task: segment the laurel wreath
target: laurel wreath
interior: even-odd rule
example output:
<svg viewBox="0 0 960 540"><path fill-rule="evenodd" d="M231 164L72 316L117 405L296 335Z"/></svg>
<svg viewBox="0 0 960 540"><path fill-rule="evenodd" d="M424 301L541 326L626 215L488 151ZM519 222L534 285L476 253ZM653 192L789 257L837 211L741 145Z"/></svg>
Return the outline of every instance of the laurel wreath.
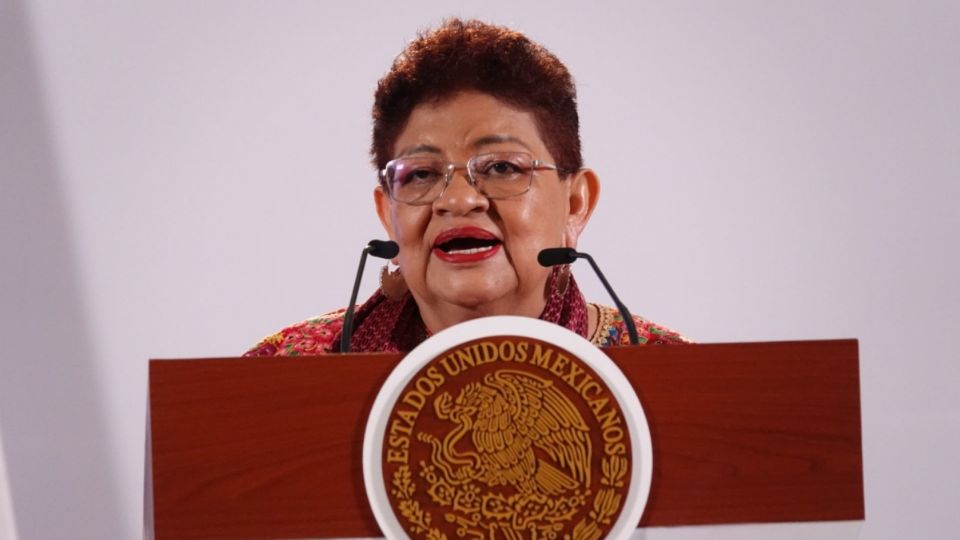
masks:
<svg viewBox="0 0 960 540"><path fill-rule="evenodd" d="M427 540L447 540L447 536L438 529L431 527L432 518L429 512L422 511L419 501L412 500L416 487L412 480L412 475L408 464L403 464L394 473L392 480L394 496L398 499L398 508L402 516L406 518L411 524L410 531L416 533L426 533Z"/></svg>
<svg viewBox="0 0 960 540"><path fill-rule="evenodd" d="M622 488L624 484L624 477L627 471L627 459L621 456L610 456L602 459L601 468L602 476L600 485L607 486L599 489L593 501L593 507L587 516L591 519L584 518L574 527L572 540L597 540L601 535L600 524L609 525L612 517L619 511L623 496L615 492L615 488Z"/></svg>
<svg viewBox="0 0 960 540"><path fill-rule="evenodd" d="M622 496L616 492L616 488L623 488L628 466L626 458L619 456L609 456L602 459L601 466L601 485L592 502L592 507L586 516L575 525L571 535L566 535L564 540L597 540L602 536L601 525L609 526L612 518L619 511L622 501ZM410 524L410 532L424 535L429 540L447 540L446 534L431 525L432 515L421 508L420 503L412 498L416 490L409 465L405 464L397 468L392 477L393 493L398 502L397 507L400 513Z"/></svg>

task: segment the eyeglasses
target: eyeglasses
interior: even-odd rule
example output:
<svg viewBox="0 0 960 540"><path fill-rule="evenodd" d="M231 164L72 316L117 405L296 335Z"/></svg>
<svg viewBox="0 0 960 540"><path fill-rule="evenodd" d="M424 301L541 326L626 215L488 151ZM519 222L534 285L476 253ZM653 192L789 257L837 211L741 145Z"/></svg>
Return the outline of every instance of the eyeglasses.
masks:
<svg viewBox="0 0 960 540"><path fill-rule="evenodd" d="M530 154L519 152L500 152L473 156L463 167L435 157L403 157L390 161L379 174L382 185L393 200L412 205L424 205L431 204L441 197L457 170L466 169L469 183L480 193L490 199L500 199L521 195L529 191L535 170L553 170L562 172L557 166L534 159Z"/></svg>

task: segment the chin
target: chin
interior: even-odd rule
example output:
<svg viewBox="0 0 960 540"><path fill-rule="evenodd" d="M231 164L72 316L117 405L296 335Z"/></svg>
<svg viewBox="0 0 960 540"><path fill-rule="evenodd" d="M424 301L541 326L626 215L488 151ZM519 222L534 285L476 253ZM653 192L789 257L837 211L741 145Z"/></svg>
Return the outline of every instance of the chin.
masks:
<svg viewBox="0 0 960 540"><path fill-rule="evenodd" d="M479 311L483 312L485 307L490 309L501 300L503 300L505 295L491 292L479 291L474 288L469 288L466 290L445 290L442 296L446 302L457 305L470 310Z"/></svg>
<svg viewBox="0 0 960 540"><path fill-rule="evenodd" d="M478 312L482 314L491 314L499 304L501 306L516 294L516 288L507 283L497 282L491 283L487 280L469 279L454 279L442 281L434 291L435 297L442 299L446 303L459 306L465 309Z"/></svg>

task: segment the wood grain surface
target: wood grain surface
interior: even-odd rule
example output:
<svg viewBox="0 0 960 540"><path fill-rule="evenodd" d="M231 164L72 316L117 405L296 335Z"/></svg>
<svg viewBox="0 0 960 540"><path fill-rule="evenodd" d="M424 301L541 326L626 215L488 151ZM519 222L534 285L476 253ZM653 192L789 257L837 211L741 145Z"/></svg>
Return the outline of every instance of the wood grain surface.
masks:
<svg viewBox="0 0 960 540"><path fill-rule="evenodd" d="M155 538L303 538L381 535L367 503L363 484L361 454L364 426L377 391L399 359L399 355L353 354L318 357L154 360L150 363L150 427L153 519ZM611 348L606 350L636 388L650 424L654 446L654 474L649 502L641 523L650 526L817 520L855 520L864 518L857 341L856 340Z"/></svg>

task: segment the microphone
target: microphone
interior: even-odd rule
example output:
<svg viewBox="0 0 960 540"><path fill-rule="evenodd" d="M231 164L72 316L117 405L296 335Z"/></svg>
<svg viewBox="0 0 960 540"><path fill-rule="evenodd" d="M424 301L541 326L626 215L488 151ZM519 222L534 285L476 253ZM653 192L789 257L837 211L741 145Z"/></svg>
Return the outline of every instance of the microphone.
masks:
<svg viewBox="0 0 960 540"><path fill-rule="evenodd" d="M399 253L399 247L397 243L393 241L386 241L374 239L369 242L367 248L370 254L378 258L391 259Z"/></svg>
<svg viewBox="0 0 960 540"><path fill-rule="evenodd" d="M374 239L369 242L362 252L351 295L345 315L344 315L340 346L340 352L345 353L350 351L350 345L352 334L356 299L366 260L368 255L372 255L379 258L390 259L396 256L399 252L399 247L396 242L379 240Z"/></svg>
<svg viewBox="0 0 960 540"><path fill-rule="evenodd" d="M542 266L549 267L561 264L571 264L579 258L586 259L593 269L617 307L627 327L631 344L635 345L639 344L639 339L633 318L626 306L620 300L592 257L588 253L579 252L571 248L559 247L561 248L548 248L539 252L537 259Z"/></svg>

